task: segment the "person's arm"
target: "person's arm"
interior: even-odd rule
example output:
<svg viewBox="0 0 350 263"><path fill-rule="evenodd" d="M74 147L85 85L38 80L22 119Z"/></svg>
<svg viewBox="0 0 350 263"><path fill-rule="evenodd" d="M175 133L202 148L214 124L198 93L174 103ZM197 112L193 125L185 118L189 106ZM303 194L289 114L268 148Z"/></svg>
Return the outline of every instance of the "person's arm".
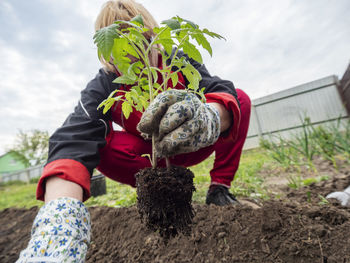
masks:
<svg viewBox="0 0 350 263"><path fill-rule="evenodd" d="M214 102L212 103L207 103L215 107L219 113L221 126L220 127L220 132L222 133L226 131L231 127L232 123L232 118L229 111L221 104L219 103Z"/></svg>
<svg viewBox="0 0 350 263"><path fill-rule="evenodd" d="M102 69L81 93L81 97L73 113L69 115L61 127L56 130L50 138L49 143L49 154L47 163L44 168L42 176L39 181L37 191L37 199L42 200L47 199L46 201L59 196L69 196L80 197L82 190L83 196L82 200L86 200L90 195L90 178L94 168L99 164L99 150L106 145L106 137L110 130L110 124L111 116L110 112L103 114L102 109L97 110L98 105L115 89L119 87L118 83L113 85L112 81L116 76L113 74L106 74ZM70 183L66 183L56 179L52 179L54 176Z"/></svg>
<svg viewBox="0 0 350 263"><path fill-rule="evenodd" d="M46 204L47 203L58 198L67 197L74 198L80 201L83 201L83 189L79 184L66 180L60 178L56 176L50 176L46 181L46 189L44 199Z"/></svg>
<svg viewBox="0 0 350 263"><path fill-rule="evenodd" d="M101 70L96 78L92 80L82 92L80 100L73 113L69 115L63 125L54 132L49 141L49 155L48 160L38 184L37 193L37 198L45 201L45 205L41 207L33 223L30 240L26 249L21 252L18 262L57 262L70 261L83 262L89 246L91 227L89 211L82 202L89 197L90 187L90 175L99 162L99 149L106 144L106 136L110 129L108 125L111 118L109 114L104 115L101 110L97 110L98 105L116 88L112 83L115 76L106 74ZM46 244L42 249L37 249L38 244Z"/></svg>

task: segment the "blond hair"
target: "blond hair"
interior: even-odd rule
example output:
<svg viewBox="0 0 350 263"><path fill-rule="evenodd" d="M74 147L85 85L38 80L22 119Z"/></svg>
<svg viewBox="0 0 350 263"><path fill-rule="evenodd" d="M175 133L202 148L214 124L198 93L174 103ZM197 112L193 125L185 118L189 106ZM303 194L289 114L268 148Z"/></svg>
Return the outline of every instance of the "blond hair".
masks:
<svg viewBox="0 0 350 263"><path fill-rule="evenodd" d="M158 24L152 15L142 5L138 3L133 0L110 0L105 3L102 7L100 12L95 22L95 29L96 31L104 27L111 25L114 21L118 20L122 20L129 21L134 17L139 14L142 16L145 27L151 29L158 26ZM156 66L158 58L158 53L155 48L151 50L150 59L152 66ZM105 66L105 70L115 72L115 66L107 62L101 56L100 61ZM153 30L148 30L150 31L144 33L144 35L149 41L154 35Z"/></svg>

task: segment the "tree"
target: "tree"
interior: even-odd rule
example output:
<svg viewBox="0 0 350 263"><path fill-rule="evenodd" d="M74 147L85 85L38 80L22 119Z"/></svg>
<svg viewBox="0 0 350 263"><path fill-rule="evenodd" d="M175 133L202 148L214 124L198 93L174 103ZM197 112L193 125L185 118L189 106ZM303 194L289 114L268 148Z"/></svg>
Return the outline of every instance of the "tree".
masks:
<svg viewBox="0 0 350 263"><path fill-rule="evenodd" d="M48 145L49 135L47 131L41 131L37 129L33 129L32 131L26 132L19 130L19 132L16 136L16 140L14 145L9 149L9 152L14 153L16 159L24 163L28 167L38 165L46 161L48 153Z"/></svg>

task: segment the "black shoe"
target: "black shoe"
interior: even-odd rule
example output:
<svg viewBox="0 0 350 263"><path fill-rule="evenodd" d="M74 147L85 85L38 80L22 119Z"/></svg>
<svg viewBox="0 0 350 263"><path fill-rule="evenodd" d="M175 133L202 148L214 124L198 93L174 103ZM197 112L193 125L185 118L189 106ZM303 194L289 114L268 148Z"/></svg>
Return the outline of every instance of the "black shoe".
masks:
<svg viewBox="0 0 350 263"><path fill-rule="evenodd" d="M206 198L206 205L213 204L218 206L233 205L239 204L238 200L236 199L234 195L230 193L228 189L224 186L220 185L211 185L208 191Z"/></svg>

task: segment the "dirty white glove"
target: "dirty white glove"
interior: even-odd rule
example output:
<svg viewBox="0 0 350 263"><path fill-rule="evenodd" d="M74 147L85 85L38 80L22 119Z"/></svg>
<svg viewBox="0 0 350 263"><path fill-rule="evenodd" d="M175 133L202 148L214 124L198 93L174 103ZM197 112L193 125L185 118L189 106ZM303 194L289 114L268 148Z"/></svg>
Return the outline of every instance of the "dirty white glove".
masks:
<svg viewBox="0 0 350 263"><path fill-rule="evenodd" d="M220 134L220 119L219 114L215 107L201 102L195 94L182 90L168 90L159 94L146 110L143 114L137 128L141 132L145 138L149 138L153 134L155 134L156 144L157 157L168 157L182 153L193 152L210 145L214 144L217 140Z"/></svg>
<svg viewBox="0 0 350 263"><path fill-rule="evenodd" d="M84 204L78 200L73 198L59 198L44 205L39 211L35 219L32 227L31 238L26 249L21 252L17 263L58 262L83 263L85 259L90 240L90 215Z"/></svg>
<svg viewBox="0 0 350 263"><path fill-rule="evenodd" d="M350 186L343 191L341 192L333 192L327 195L326 198L328 199L332 199L330 198L336 199L340 202L342 206L349 207L350 207Z"/></svg>

